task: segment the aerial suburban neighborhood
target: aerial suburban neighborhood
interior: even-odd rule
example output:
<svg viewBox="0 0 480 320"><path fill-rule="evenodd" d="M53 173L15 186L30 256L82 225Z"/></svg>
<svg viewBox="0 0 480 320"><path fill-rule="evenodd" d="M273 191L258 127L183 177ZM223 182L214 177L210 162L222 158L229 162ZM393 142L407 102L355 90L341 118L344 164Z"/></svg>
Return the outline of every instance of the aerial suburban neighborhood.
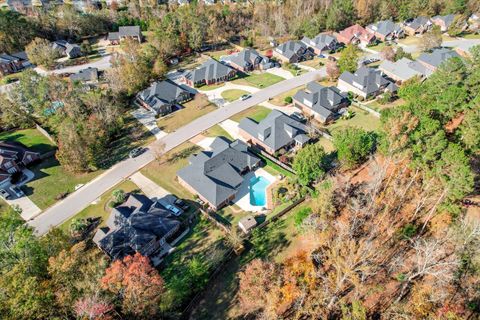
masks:
<svg viewBox="0 0 480 320"><path fill-rule="evenodd" d="M99 1L0 0L0 319L291 319L476 319L480 317L480 98L480 5L479 1L335 0L330 1L296 0L277 1L177 0L146 2L133 0Z"/></svg>

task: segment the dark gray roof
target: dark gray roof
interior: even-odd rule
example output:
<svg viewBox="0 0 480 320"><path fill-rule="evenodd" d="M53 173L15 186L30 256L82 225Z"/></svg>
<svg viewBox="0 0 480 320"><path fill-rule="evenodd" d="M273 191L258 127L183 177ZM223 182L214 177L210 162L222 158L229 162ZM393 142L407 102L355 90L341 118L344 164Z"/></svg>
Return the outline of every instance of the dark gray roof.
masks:
<svg viewBox="0 0 480 320"><path fill-rule="evenodd" d="M391 82L383 77L382 73L378 70L364 66L360 68L353 74L347 71L346 71L340 75L339 79L344 81L355 87L363 92L367 95L377 92L380 88L387 85Z"/></svg>
<svg viewBox="0 0 480 320"><path fill-rule="evenodd" d="M435 49L430 53L424 53L419 56L417 60L418 61L426 64L435 68L439 67L441 64L449 59L456 57L460 57L460 55L454 51L449 49L443 48L439 49Z"/></svg>
<svg viewBox="0 0 480 320"><path fill-rule="evenodd" d="M273 110L266 118L259 122L257 122L249 118L244 118L239 124L239 128L243 130L263 143L275 151L279 150L283 147L292 143L297 135L305 134L307 130L306 126L278 110Z"/></svg>
<svg viewBox="0 0 480 320"><path fill-rule="evenodd" d="M246 144L238 140L231 142L227 139L222 137L217 137L214 141L211 146L212 151L203 151L196 155L190 157L188 166L181 169L177 172L178 176L187 183L212 204L219 205L236 193L238 188L243 180L241 173L247 169L251 169L259 163L260 159L252 155L248 152Z"/></svg>
<svg viewBox="0 0 480 320"><path fill-rule="evenodd" d="M380 21L370 25L367 28L376 32L382 35L387 36L390 34L394 33L398 33L402 31L402 29L400 25L396 23L391 20L383 20L385 21Z"/></svg>
<svg viewBox="0 0 480 320"><path fill-rule="evenodd" d="M123 26L119 27L119 33L120 37L140 37L141 35L141 31L139 26Z"/></svg>
<svg viewBox="0 0 480 320"><path fill-rule="evenodd" d="M70 77L69 77L71 81L94 81L98 80L98 69L96 68L85 68L87 69L80 70L78 73L70 75Z"/></svg>
<svg viewBox="0 0 480 320"><path fill-rule="evenodd" d="M299 50L305 50L308 48L307 47L303 42L299 41L288 41L284 43L279 45L275 50L280 53L284 56L289 59L299 52Z"/></svg>
<svg viewBox="0 0 480 320"><path fill-rule="evenodd" d="M197 83L203 81L209 81L225 77L234 69L221 63L216 60L212 59L208 59L206 62L196 69L189 72L184 76L190 80L194 83Z"/></svg>
<svg viewBox="0 0 480 320"><path fill-rule="evenodd" d="M172 104L177 102L182 95L189 94L189 92L179 86L171 80L167 79L168 80L154 82L151 86L144 90L138 93L137 97L142 100L155 110L159 110L162 105L167 104Z"/></svg>
<svg viewBox="0 0 480 320"><path fill-rule="evenodd" d="M339 105L340 105L346 101L346 96L339 91L337 87L325 87L314 81L307 84L306 90L300 90L294 95L294 99L306 105L326 119L334 112L338 109Z"/></svg>
<svg viewBox="0 0 480 320"><path fill-rule="evenodd" d="M65 52L65 54L70 55L71 52L75 50L80 50L80 46L76 44L69 43L68 41L64 40L56 40L58 41L54 41L52 45L54 49L59 49Z"/></svg>
<svg viewBox="0 0 480 320"><path fill-rule="evenodd" d="M120 36L119 32L110 32L108 33L108 37L107 39L111 41L120 40Z"/></svg>
<svg viewBox="0 0 480 320"><path fill-rule="evenodd" d="M455 18L455 15L453 14L443 16L439 15L433 17L432 20L439 20L443 21L446 27L448 28L453 22Z"/></svg>
<svg viewBox="0 0 480 320"><path fill-rule="evenodd" d="M305 37L301 41L308 46L319 49L319 50L323 50L330 47L333 43L337 42L336 38L332 35L323 33L318 35L312 39Z"/></svg>
<svg viewBox="0 0 480 320"><path fill-rule="evenodd" d="M427 26L427 25L431 24L430 18L426 17L417 17L405 23L407 26L415 30L421 27Z"/></svg>
<svg viewBox="0 0 480 320"><path fill-rule="evenodd" d="M156 207L152 201L143 195L135 194L131 194L125 203L120 206L113 209L107 221L107 227L100 228L94 236L93 241L98 245L114 259L120 259L127 255L137 252L144 254L143 250L151 241L161 239L171 231L179 227L180 222L172 217L166 210Z"/></svg>
<svg viewBox="0 0 480 320"><path fill-rule="evenodd" d="M251 66L255 64L262 64L267 63L270 61L269 60L266 56L259 54L256 50L252 49L245 49L235 54L225 57L224 61L229 61L234 63L239 66L246 68Z"/></svg>

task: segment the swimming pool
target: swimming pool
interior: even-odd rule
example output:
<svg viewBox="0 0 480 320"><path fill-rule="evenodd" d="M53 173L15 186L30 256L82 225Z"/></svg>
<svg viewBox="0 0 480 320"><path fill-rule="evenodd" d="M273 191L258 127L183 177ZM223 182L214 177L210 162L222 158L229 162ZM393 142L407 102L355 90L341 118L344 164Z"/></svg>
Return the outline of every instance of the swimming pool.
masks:
<svg viewBox="0 0 480 320"><path fill-rule="evenodd" d="M264 177L260 176L258 177L252 177L250 180L250 204L254 206L265 206L266 204L266 189L267 187L270 183L271 182Z"/></svg>

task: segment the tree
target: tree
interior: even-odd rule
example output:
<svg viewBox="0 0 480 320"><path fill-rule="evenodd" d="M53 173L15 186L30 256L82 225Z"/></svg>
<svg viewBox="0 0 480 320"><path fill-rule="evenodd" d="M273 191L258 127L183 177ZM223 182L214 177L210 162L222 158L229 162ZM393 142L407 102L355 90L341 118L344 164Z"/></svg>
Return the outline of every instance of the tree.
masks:
<svg viewBox="0 0 480 320"><path fill-rule="evenodd" d="M330 81L336 81L340 75L340 70L336 61L328 60L326 66L326 72L328 77Z"/></svg>
<svg viewBox="0 0 480 320"><path fill-rule="evenodd" d="M391 61L394 61L396 56L394 49L390 46L387 46L383 48L381 52L381 55L383 59Z"/></svg>
<svg viewBox="0 0 480 320"><path fill-rule="evenodd" d="M122 204L126 199L126 193L121 189L117 189L112 192L112 194L113 198L116 205Z"/></svg>
<svg viewBox="0 0 480 320"><path fill-rule="evenodd" d="M422 40L420 44L420 48L424 51L429 51L442 45L442 33L440 27L436 25L434 25L431 30L423 35Z"/></svg>
<svg viewBox="0 0 480 320"><path fill-rule="evenodd" d="M96 320L105 319L107 314L111 312L115 308L110 303L99 297L95 296L88 296L77 300L74 307L77 317L84 319L85 318L91 320Z"/></svg>
<svg viewBox="0 0 480 320"><path fill-rule="evenodd" d="M41 38L35 38L31 43L26 46L25 50L30 61L34 64L45 67L50 69L55 66L55 62L58 57L60 57L60 54L58 50L54 49L50 42L48 40Z"/></svg>
<svg viewBox="0 0 480 320"><path fill-rule="evenodd" d="M346 127L333 133L333 144L337 150L338 158L346 168L350 168L363 162L373 150L375 145L375 138L373 134L362 129L354 127Z"/></svg>
<svg viewBox="0 0 480 320"><path fill-rule="evenodd" d="M404 51L405 50L401 47L397 47L395 54L394 62L395 61L397 61L403 59L401 58L406 58L412 60L413 60L412 54Z"/></svg>
<svg viewBox="0 0 480 320"><path fill-rule="evenodd" d="M102 288L116 294L122 293L122 309L125 314L130 314L141 317L151 317L156 315L159 311L159 304L163 296L164 288L164 281L155 269L152 267L148 258L143 256L139 252L132 256L127 256L122 260L115 260L106 271L105 275L101 280Z"/></svg>
<svg viewBox="0 0 480 320"><path fill-rule="evenodd" d="M461 35L467 25L466 19L464 16L460 15L456 15L453 21L448 28L447 32L449 36L454 37Z"/></svg>
<svg viewBox="0 0 480 320"><path fill-rule="evenodd" d="M462 143L466 146L466 148L472 152L476 152L480 150L480 108L477 106L476 108L470 109L466 111L463 121L460 127L460 139Z"/></svg>
<svg viewBox="0 0 480 320"><path fill-rule="evenodd" d="M296 172L300 184L304 185L308 185L308 184L324 175L325 171L325 160L326 154L322 146L318 144L308 144L297 153L294 159L292 167Z"/></svg>
<svg viewBox="0 0 480 320"><path fill-rule="evenodd" d="M93 50L91 45L89 41L88 40L84 40L81 45L81 51L83 55L89 55Z"/></svg>
<svg viewBox="0 0 480 320"><path fill-rule="evenodd" d="M346 71L347 71L352 73L356 71L358 67L358 61L359 53L357 47L354 45L350 44L345 47L347 48L342 50L340 58L338 60L338 66L341 74L342 73Z"/></svg>

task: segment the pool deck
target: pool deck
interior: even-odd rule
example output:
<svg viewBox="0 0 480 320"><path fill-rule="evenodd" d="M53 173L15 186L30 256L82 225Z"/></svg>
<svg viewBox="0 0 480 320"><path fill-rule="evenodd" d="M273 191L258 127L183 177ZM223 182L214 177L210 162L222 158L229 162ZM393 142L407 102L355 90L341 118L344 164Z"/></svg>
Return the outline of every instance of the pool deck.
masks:
<svg viewBox="0 0 480 320"><path fill-rule="evenodd" d="M269 186L277 181L277 178L267 172L264 169L260 168L252 172L250 172L244 176L244 179L238 191L235 199L233 202L241 208L242 210L252 212L260 212L268 210L267 206L254 206L250 204L250 179L254 177L258 177L260 176L266 178L270 182ZM267 185L266 192L268 189ZM268 198L268 195L265 196ZM267 203L268 206L268 200Z"/></svg>

